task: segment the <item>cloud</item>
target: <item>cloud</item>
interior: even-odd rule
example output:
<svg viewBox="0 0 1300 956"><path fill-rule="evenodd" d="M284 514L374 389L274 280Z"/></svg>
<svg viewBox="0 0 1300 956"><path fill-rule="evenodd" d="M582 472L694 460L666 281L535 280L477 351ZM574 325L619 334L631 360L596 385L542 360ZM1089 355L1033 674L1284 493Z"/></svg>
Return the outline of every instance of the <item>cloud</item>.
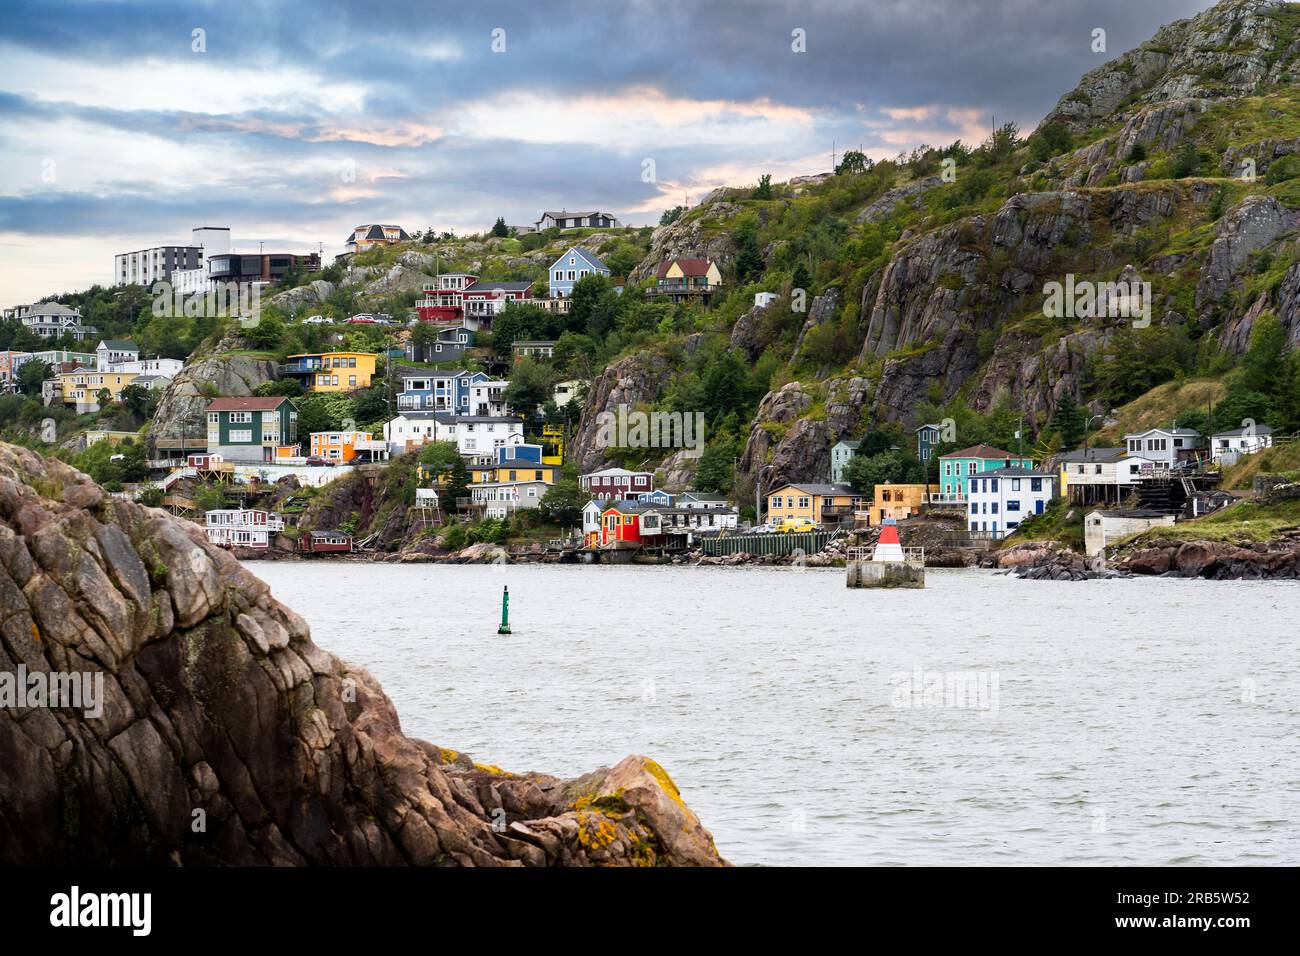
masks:
<svg viewBox="0 0 1300 956"><path fill-rule="evenodd" d="M1113 55L1148 38L1160 24L1208 7L1208 0L1092 0L1066 5L1026 0L908 0L700 3L696 0L635 0L617 5L575 0L488 0L433 7L423 0L359 4L338 0L290 0L277 4L84 3L79 0L10 0L0 30L0 169L0 238L7 250L0 304L108 279L113 251L182 240L199 223L229 224L243 238L336 252L350 227L368 221L401 222L411 228L483 229L498 216L529 223L543 207L597 205L637 222L656 222L660 210L718 185L754 182L764 172L777 179L830 169L831 153L858 146L879 159L924 143L979 142L996 116L1030 129L1085 72L1105 61L1090 50L1092 28L1105 27ZM791 50L791 31L806 35L807 53ZM202 30L206 52L194 53L194 30ZM505 52L493 52L496 30L504 31ZM645 159L654 160L654 180L643 177Z"/></svg>

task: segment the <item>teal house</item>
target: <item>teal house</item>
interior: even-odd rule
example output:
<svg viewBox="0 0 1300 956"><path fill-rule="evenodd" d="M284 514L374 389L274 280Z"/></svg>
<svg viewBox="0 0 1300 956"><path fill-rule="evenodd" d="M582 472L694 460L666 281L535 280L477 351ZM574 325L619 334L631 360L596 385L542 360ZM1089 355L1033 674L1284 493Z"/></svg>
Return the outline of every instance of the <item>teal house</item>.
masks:
<svg viewBox="0 0 1300 956"><path fill-rule="evenodd" d="M1020 456L1008 451L984 444L980 444L940 456L939 461L939 479L941 500L947 502L965 501L969 493L968 477L985 472L1007 468L1033 469L1033 461L1031 457Z"/></svg>
<svg viewBox="0 0 1300 956"><path fill-rule="evenodd" d="M249 463L274 461L281 458L297 456L297 411L286 397L228 397L214 399L207 404L207 446L209 454L221 454L227 461Z"/></svg>

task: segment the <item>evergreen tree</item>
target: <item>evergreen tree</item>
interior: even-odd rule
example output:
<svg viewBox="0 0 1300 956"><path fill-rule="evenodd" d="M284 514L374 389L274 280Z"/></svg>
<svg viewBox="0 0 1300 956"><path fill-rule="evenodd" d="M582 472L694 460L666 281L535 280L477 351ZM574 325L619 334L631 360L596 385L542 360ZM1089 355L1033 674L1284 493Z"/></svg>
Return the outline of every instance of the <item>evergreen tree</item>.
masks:
<svg viewBox="0 0 1300 956"><path fill-rule="evenodd" d="M1084 438L1085 426L1085 421L1078 407L1071 396L1068 392L1062 396L1051 421L1051 427L1060 433L1063 448L1072 449L1078 447Z"/></svg>

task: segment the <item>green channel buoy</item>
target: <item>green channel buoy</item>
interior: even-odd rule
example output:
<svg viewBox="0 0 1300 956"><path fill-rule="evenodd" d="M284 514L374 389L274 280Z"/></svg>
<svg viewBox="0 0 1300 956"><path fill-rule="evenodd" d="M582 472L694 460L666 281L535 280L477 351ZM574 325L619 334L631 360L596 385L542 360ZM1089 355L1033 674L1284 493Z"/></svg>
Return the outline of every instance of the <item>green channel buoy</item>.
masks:
<svg viewBox="0 0 1300 956"><path fill-rule="evenodd" d="M508 619L509 599L508 586L503 586L502 606L501 617L501 623L498 629L498 634L512 634Z"/></svg>

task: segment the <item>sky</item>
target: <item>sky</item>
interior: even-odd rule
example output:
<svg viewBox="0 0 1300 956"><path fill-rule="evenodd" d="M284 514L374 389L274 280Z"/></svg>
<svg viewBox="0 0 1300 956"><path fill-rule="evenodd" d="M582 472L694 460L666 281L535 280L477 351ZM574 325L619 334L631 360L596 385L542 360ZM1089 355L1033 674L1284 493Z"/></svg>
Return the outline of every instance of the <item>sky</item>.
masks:
<svg viewBox="0 0 1300 956"><path fill-rule="evenodd" d="M0 42L0 305L10 306L111 281L113 254L164 244L187 244L193 226L230 226L236 251L340 252L353 226L376 222L465 233L485 230L501 215L511 224L533 223L545 209L599 209L635 225L656 224L663 209L700 199L715 186L753 184L763 172L778 180L831 170L832 149L859 148L877 160L923 144L979 143L993 123L1014 120L1027 132L1084 73L1149 38L1161 24L1205 10L1209 0L783 0L635 0L313 1L180 3L175 0L6 0ZM1106 30L1106 53L1091 50L1095 28Z"/></svg>

